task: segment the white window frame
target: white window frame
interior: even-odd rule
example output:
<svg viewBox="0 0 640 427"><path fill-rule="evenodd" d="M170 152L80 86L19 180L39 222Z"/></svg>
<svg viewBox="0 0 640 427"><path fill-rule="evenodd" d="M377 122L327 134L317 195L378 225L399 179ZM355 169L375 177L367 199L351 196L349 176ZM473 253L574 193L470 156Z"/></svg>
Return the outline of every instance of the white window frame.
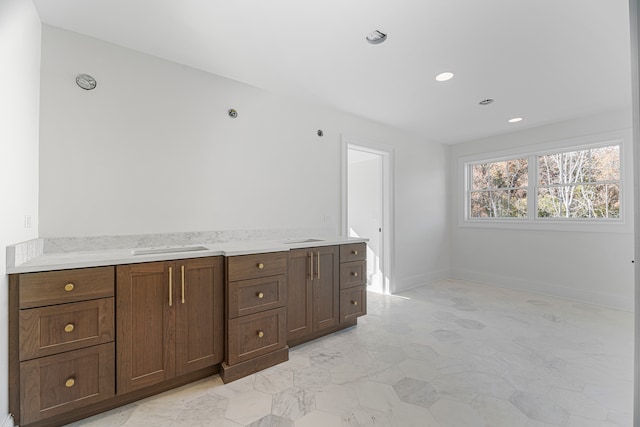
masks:
<svg viewBox="0 0 640 427"><path fill-rule="evenodd" d="M627 145L625 132L610 132L610 133L557 141L478 155L465 156L458 159L460 207L458 225L462 227L520 229L571 231L584 231L629 233L633 231L633 201L627 189L627 183L632 184L632 167L628 161L632 161L631 150ZM537 175L538 171L537 158L542 155L596 148L614 145L620 145L620 199L621 205L620 218L537 218ZM470 193L471 185L470 166L476 164L498 162L518 158L528 158L527 213L527 218L470 218Z"/></svg>

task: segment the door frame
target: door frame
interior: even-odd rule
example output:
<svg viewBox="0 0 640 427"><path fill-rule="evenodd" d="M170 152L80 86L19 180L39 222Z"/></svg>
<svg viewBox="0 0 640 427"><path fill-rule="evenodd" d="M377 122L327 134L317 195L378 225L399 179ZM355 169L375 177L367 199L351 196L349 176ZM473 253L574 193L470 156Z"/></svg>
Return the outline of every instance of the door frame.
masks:
<svg viewBox="0 0 640 427"><path fill-rule="evenodd" d="M392 291L395 280L395 254L394 185L394 148L386 145L372 143L355 138L342 135L342 216L341 220L342 236L349 237L348 210L348 150L352 149L382 156L382 228L381 239L382 253L383 293L388 294Z"/></svg>

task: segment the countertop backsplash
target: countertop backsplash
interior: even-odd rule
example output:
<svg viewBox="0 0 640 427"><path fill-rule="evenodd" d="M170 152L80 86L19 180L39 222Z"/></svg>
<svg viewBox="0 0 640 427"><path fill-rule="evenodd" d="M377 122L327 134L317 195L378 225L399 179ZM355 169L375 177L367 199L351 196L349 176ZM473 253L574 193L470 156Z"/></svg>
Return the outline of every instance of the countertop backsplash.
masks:
<svg viewBox="0 0 640 427"><path fill-rule="evenodd" d="M77 237L40 238L12 245L7 247L7 273L21 273L142 262L221 255L232 256L254 253L279 251L312 246L321 246L368 241L366 238L349 238L337 236L334 228L239 230L128 235ZM137 249L154 249L140 253L135 253ZM197 245L201 248L183 248ZM176 250L163 251L162 247Z"/></svg>
<svg viewBox="0 0 640 427"><path fill-rule="evenodd" d="M165 246L175 246L205 244L216 244L252 240L274 240L292 238L304 238L317 235L322 236L335 235L335 227L325 227L323 228L283 229L228 230L164 233L133 235L95 236L91 237L68 237L44 238L44 253L52 253L122 249L132 249Z"/></svg>

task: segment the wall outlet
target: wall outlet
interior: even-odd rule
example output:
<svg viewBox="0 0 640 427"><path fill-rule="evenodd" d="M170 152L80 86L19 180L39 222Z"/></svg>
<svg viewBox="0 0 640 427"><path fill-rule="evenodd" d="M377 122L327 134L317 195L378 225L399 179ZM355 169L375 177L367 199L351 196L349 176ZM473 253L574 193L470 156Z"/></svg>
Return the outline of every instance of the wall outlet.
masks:
<svg viewBox="0 0 640 427"><path fill-rule="evenodd" d="M25 215L24 218L24 227L27 228L31 228L32 226L32 216L30 215Z"/></svg>

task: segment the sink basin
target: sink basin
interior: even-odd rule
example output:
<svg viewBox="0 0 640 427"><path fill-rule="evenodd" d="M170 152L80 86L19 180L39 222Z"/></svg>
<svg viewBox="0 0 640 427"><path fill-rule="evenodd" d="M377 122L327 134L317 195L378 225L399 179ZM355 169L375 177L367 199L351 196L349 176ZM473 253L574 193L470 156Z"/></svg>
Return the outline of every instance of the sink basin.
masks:
<svg viewBox="0 0 640 427"><path fill-rule="evenodd" d="M208 250L208 248L203 246L180 246L176 247L164 247L156 248L140 249L136 249L132 250L132 255L141 255L160 254L182 252L188 252Z"/></svg>
<svg viewBox="0 0 640 427"><path fill-rule="evenodd" d="M294 239L283 241L284 244L293 244L306 243L317 242L324 241L321 239L307 238L305 239Z"/></svg>

